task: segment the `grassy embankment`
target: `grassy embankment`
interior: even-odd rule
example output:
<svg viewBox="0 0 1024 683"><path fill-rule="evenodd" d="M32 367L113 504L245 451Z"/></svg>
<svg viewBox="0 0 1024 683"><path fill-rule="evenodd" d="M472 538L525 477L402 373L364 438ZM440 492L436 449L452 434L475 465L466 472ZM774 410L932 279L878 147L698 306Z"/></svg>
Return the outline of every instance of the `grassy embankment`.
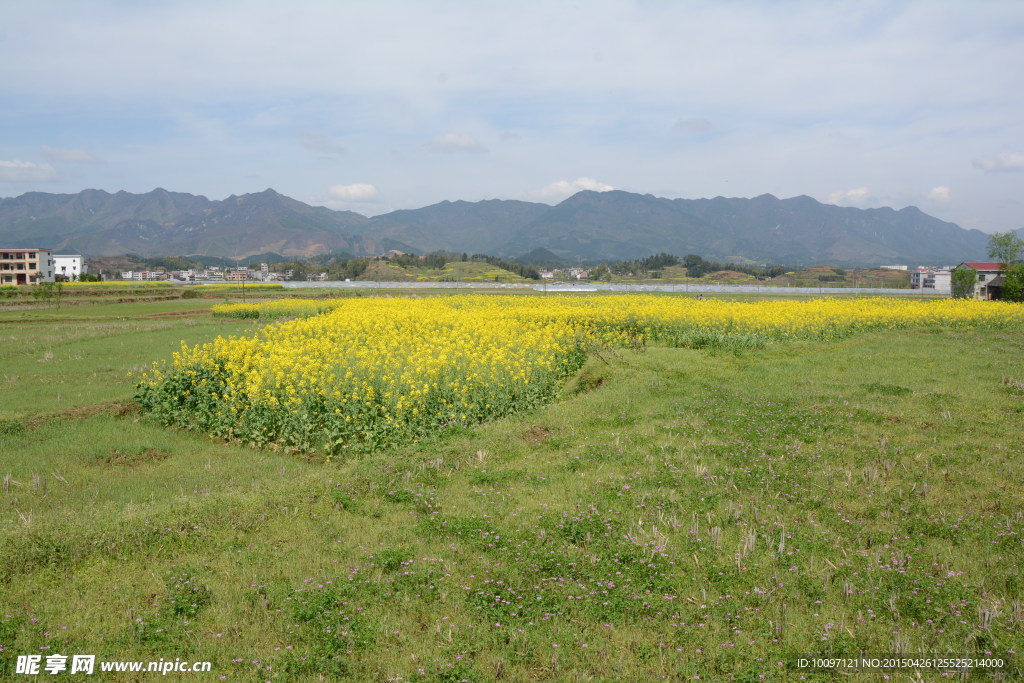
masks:
<svg viewBox="0 0 1024 683"><path fill-rule="evenodd" d="M388 261L370 261L365 272L356 279L362 281L406 281L429 282L443 281L447 282L510 283L530 283L534 282L512 272L485 262L471 261L449 261L441 268L404 266Z"/></svg>
<svg viewBox="0 0 1024 683"><path fill-rule="evenodd" d="M148 314L179 311L183 301L121 305L86 323L46 320L52 310L18 311L42 321L1 325L3 391L0 400L0 675L10 675L17 653L91 653L107 659L211 659L215 674L233 680L649 680L658 678L831 679L834 673L796 669L801 654L994 654L1007 660L1006 680L1019 679L1024 609L1021 433L1024 422L1024 332L912 331L867 334L831 343L792 343L737 355L661 347L594 357L553 406L409 447L326 463L254 450L159 426L131 411L132 372L188 343L251 330L251 323L211 318L201 311L170 319Z"/></svg>

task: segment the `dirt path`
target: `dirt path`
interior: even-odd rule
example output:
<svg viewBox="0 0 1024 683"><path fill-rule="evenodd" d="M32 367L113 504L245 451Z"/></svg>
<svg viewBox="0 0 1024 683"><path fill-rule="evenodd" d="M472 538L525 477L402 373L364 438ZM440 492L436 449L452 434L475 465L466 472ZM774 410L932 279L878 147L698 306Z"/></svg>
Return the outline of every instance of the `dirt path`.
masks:
<svg viewBox="0 0 1024 683"><path fill-rule="evenodd" d="M165 318L172 317L183 317L203 314L211 312L210 308L175 311L151 313L128 316L121 316L114 318L44 318L0 320L0 324L31 324L65 322L114 322Z"/></svg>
<svg viewBox="0 0 1024 683"><path fill-rule="evenodd" d="M101 414L109 414L118 417L125 417L139 412L139 407L135 402L112 401L95 404L91 404L35 415L28 416L6 421L20 425L19 429L34 430L49 422L57 420L73 420L84 419Z"/></svg>

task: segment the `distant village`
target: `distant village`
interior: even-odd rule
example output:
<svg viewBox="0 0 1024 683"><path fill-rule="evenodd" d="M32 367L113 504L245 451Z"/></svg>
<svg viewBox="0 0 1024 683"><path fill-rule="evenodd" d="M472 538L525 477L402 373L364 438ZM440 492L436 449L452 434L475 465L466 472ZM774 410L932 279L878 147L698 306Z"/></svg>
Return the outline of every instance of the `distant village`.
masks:
<svg viewBox="0 0 1024 683"><path fill-rule="evenodd" d="M279 271L271 271L268 263L261 263L258 269L242 266L230 267L208 266L202 269L168 270L159 267L152 270L121 271L120 280L131 281L150 281L159 280L183 282L242 282L246 281L263 282L273 282L291 280L293 276L293 270ZM304 280L322 281L327 279L327 272L307 274Z"/></svg>
<svg viewBox="0 0 1024 683"><path fill-rule="evenodd" d="M294 279L292 270L271 271L268 263L261 263L259 269L251 268L246 266L230 267L209 266L203 269L173 270L158 268L151 270L121 271L120 279L126 281L152 281L159 280L183 282L211 282L240 281L267 282L290 281ZM542 280L586 280L590 278L590 269L585 267L571 267L563 269L539 269ZM328 272L307 272L302 279L306 281L327 281Z"/></svg>
<svg viewBox="0 0 1024 683"><path fill-rule="evenodd" d="M0 285L31 285L43 282L71 282L95 278L89 276L87 263L81 255L53 254L50 249L0 249ZM227 282L281 282L295 279L293 270L273 271L268 263L261 263L258 269L240 265L235 267L211 266L181 270L172 270L158 267L151 270L131 270L119 272L119 281L163 281L180 283ZM953 293L953 271L963 265L977 271L977 282L973 289L973 298L984 299L1000 298L1003 274L1001 263L995 262L964 262L955 266L932 267L920 266L912 269L906 265L879 265L880 270L905 271L909 277L909 289L927 290L939 295ZM591 276L591 268L579 266L560 269L543 269L539 271L542 281L587 281ZM328 272L306 272L302 274L304 281L324 281L328 279Z"/></svg>

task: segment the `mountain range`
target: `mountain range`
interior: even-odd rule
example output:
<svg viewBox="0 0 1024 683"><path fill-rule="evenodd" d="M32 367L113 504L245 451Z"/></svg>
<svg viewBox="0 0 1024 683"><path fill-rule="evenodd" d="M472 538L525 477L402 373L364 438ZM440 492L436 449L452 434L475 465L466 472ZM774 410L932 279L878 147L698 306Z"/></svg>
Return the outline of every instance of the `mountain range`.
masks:
<svg viewBox="0 0 1024 683"><path fill-rule="evenodd" d="M74 194L27 193L17 197L0 199L0 247L48 247L56 252L100 256L134 253L144 256L200 255L239 258L272 252L289 258L344 251L357 256L377 255L393 249L411 253L438 251L480 253L513 258L541 248L570 261L629 260L664 252L730 262L851 265L904 264L951 264L986 257L988 234L934 218L914 207L861 209L823 204L805 195L783 200L767 194L752 198L670 199L619 191L582 191L555 205L512 200L447 201L417 209L399 210L370 218L360 214L307 205L271 190L217 200L159 189L143 194L87 190Z"/></svg>

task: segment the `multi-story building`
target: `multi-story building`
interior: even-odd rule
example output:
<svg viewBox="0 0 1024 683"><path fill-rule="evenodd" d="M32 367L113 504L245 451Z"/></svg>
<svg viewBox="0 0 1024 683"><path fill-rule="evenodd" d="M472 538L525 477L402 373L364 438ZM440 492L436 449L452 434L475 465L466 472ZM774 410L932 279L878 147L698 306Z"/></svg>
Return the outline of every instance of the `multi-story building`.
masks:
<svg viewBox="0 0 1024 683"><path fill-rule="evenodd" d="M51 249L0 248L0 285L31 285L43 282L55 282L54 261Z"/></svg>
<svg viewBox="0 0 1024 683"><path fill-rule="evenodd" d="M1001 298L1004 272L1001 262L962 262L961 266L971 267L977 274L977 281L974 286L973 295L975 299L988 300Z"/></svg>
<svg viewBox="0 0 1024 683"><path fill-rule="evenodd" d="M84 263L81 255L53 255L55 276L66 278L67 281L76 281L80 279L81 275L87 273L87 268Z"/></svg>
<svg viewBox="0 0 1024 683"><path fill-rule="evenodd" d="M915 270L910 272L910 285L911 289L928 289L948 293L951 291L951 270L947 268L934 268L920 267Z"/></svg>

